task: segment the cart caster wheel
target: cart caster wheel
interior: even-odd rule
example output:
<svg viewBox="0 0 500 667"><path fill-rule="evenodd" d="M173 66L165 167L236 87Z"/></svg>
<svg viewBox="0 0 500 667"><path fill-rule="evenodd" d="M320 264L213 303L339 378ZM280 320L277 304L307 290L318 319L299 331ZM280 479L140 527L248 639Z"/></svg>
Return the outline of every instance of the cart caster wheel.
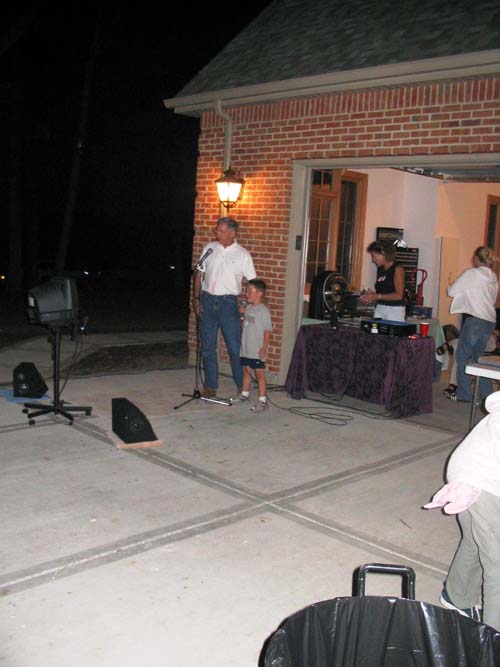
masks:
<svg viewBox="0 0 500 667"><path fill-rule="evenodd" d="M30 424L28 425L35 425L35 421L34 419L30 419L28 423Z"/></svg>
<svg viewBox="0 0 500 667"><path fill-rule="evenodd" d="M27 414L29 412L28 408L23 408L22 411L23 414Z"/></svg>

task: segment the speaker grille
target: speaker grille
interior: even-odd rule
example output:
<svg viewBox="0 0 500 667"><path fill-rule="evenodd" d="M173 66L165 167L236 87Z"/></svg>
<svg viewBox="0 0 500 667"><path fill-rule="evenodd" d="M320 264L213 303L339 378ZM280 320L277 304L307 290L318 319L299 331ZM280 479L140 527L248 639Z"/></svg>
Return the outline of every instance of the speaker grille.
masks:
<svg viewBox="0 0 500 667"><path fill-rule="evenodd" d="M40 398L47 394L48 388L43 378L35 366L32 362L22 362L13 370L13 394L15 397Z"/></svg>

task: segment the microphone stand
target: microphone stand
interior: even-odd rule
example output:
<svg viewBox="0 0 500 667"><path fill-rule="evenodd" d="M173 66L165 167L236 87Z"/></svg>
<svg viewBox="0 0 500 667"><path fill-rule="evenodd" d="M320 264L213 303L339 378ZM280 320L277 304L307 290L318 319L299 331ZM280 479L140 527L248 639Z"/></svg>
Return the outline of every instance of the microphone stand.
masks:
<svg viewBox="0 0 500 667"><path fill-rule="evenodd" d="M192 402L192 401L200 399L204 401L228 406L232 405L231 401L215 397L206 397L202 396L199 387L201 363L200 325L200 314L195 312L196 353L195 364L195 387L192 394L181 393L181 396L186 397L190 397L186 400L173 408L176 410ZM196 277L202 266L205 258L203 258L196 264L194 272L192 284L193 302L194 300Z"/></svg>

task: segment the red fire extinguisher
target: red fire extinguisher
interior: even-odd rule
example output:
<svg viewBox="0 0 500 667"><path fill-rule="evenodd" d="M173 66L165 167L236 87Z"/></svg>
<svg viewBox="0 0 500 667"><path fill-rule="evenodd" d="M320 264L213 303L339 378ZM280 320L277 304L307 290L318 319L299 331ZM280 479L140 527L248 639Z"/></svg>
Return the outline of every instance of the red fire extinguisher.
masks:
<svg viewBox="0 0 500 667"><path fill-rule="evenodd" d="M421 282L416 287L416 305L422 306L424 301L423 296L423 285L428 276L428 272L424 269L413 269L410 274L410 279L411 281L415 280L415 285L417 282L417 275L420 271L422 274Z"/></svg>

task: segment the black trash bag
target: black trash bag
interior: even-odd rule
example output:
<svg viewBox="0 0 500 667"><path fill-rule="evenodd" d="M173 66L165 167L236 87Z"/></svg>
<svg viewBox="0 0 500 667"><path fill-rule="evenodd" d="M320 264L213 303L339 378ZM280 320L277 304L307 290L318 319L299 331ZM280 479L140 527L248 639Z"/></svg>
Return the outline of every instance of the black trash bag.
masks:
<svg viewBox="0 0 500 667"><path fill-rule="evenodd" d="M500 634L490 627L476 622L455 612L419 601L388 597L367 596L363 597L341 597L314 604L290 616L270 638L265 649L264 667L485 667L500 666Z"/></svg>

